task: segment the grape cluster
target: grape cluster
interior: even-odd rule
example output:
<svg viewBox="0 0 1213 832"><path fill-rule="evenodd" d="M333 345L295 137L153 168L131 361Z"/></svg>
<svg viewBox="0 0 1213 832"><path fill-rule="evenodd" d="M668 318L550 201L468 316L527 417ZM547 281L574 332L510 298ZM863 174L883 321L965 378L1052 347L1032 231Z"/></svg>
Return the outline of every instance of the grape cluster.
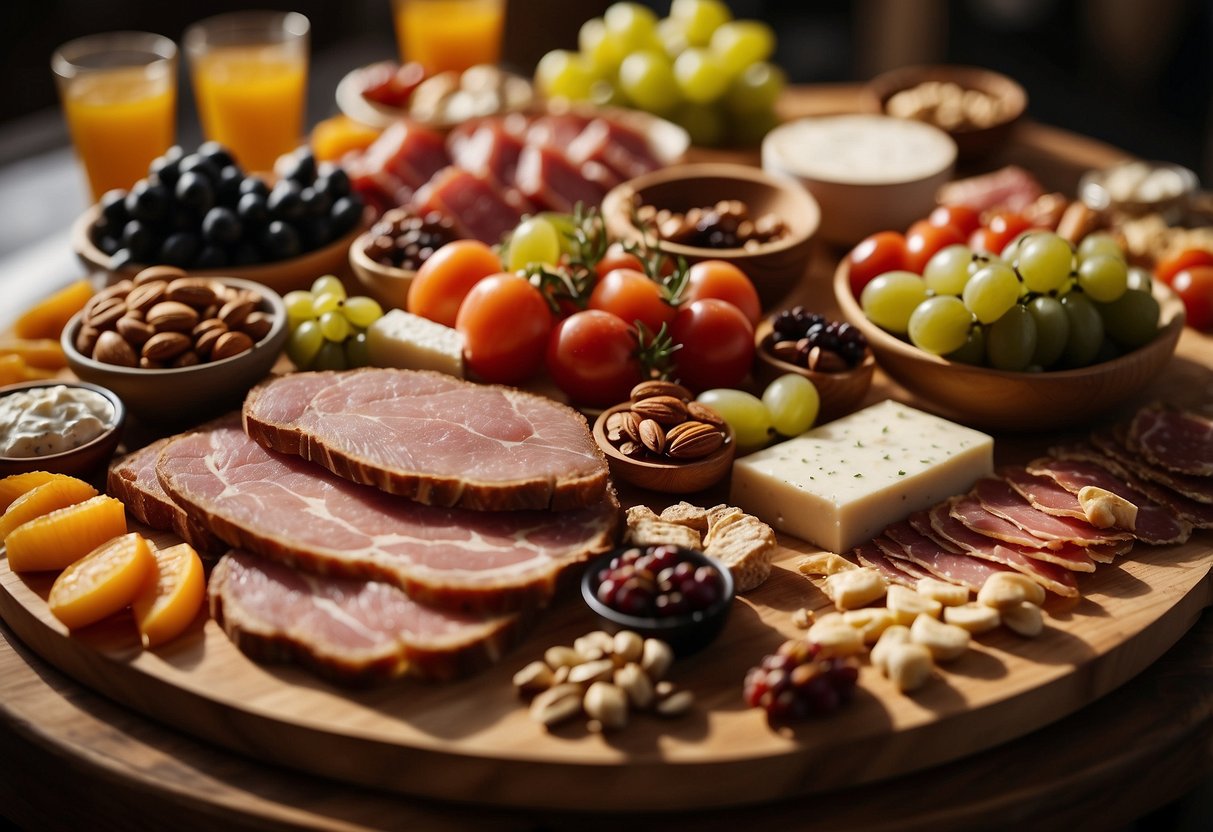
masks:
<svg viewBox="0 0 1213 832"><path fill-rule="evenodd" d="M371 228L365 251L372 260L383 265L415 272L431 255L445 244L458 238L452 220L438 212L432 212L420 217L405 208L395 208L386 212Z"/></svg>
<svg viewBox="0 0 1213 832"><path fill-rule="evenodd" d="M372 298L360 296L348 297L342 282L332 274L317 278L309 290L290 291L284 298L288 319L289 334L286 347L286 354L299 370L338 370L369 364L366 329L383 315L382 307Z"/></svg>
<svg viewBox="0 0 1213 832"><path fill-rule="evenodd" d="M261 177L245 174L227 150L216 142L206 142L189 155L176 145L150 164L148 177L137 182L129 191L118 189L107 192L100 200L101 214L91 231L96 246L111 258L111 267L116 270L133 263L173 265L182 268L216 268L248 266L287 259L330 243L352 229L362 217L362 200L352 192L346 171L332 165L319 168L309 149L284 157L278 181L272 188Z"/></svg>
<svg viewBox="0 0 1213 832"><path fill-rule="evenodd" d="M802 305L779 312L771 321L778 341L796 341L797 359L795 363L806 367L811 350L816 347L839 355L850 369L863 362L868 346L867 339L860 330L848 323L828 320L821 314L807 311Z"/></svg>
<svg viewBox="0 0 1213 832"><path fill-rule="evenodd" d="M715 568L691 556L688 551L672 545L659 545L648 547L633 547L613 558L597 577L596 597L604 604L626 615L660 618L688 614L709 609L723 598L723 579Z"/></svg>
<svg viewBox="0 0 1213 832"><path fill-rule="evenodd" d="M858 664L854 658L823 656L820 646L805 639L794 639L783 643L775 654L764 657L759 666L752 668L746 675L744 682L744 697L748 706L764 708L771 722L798 720L831 714L852 699L858 677Z"/></svg>
<svg viewBox="0 0 1213 832"><path fill-rule="evenodd" d="M760 398L748 392L731 388L717 388L704 391L696 400L712 408L727 422L733 431L740 452L747 452L765 446L775 433L788 437L796 436L810 429L816 421L821 405L820 394L812 381L803 375L787 373L769 382Z"/></svg>

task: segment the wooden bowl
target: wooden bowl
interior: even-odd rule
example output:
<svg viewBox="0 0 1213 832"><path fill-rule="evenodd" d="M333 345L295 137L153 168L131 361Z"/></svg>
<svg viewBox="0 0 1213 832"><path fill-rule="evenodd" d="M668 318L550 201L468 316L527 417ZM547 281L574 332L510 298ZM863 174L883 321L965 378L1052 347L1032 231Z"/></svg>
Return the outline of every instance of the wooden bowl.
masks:
<svg viewBox="0 0 1213 832"><path fill-rule="evenodd" d="M1154 280L1153 292L1161 307L1159 332L1151 342L1118 358L1081 368L1034 373L1001 371L951 361L925 352L868 321L850 288L848 262L844 259L835 272L834 293L844 316L865 334L882 370L942 415L972 426L1001 431L1047 430L1090 423L1107 415L1107 410L1145 388L1171 358L1184 327L1185 315L1182 302L1163 282Z"/></svg>
<svg viewBox="0 0 1213 832"><path fill-rule="evenodd" d="M349 247L363 229L361 223L345 235L323 247L291 259L251 266L186 270L190 276L231 277L258 283L281 294L295 289L307 289L317 277L328 274L342 275L346 269ZM92 205L76 220L71 231L71 242L74 250L86 267L93 271L130 277L150 264L129 264L121 269L113 269L112 258L98 248L93 241L91 230L100 214L100 205Z"/></svg>
<svg viewBox="0 0 1213 832"><path fill-rule="evenodd" d="M603 200L603 214L607 228L613 237L627 242L640 243L645 235L632 221L636 197L642 204L683 213L690 209L714 205L719 201L735 199L745 203L754 218L773 212L787 224L789 232L784 238L764 245L753 251L740 248L716 249L661 242L662 249L691 263L709 259L719 259L733 263L748 275L757 290L764 307L774 306L804 277L812 238L820 223L821 213L816 200L798 183L768 174L749 166L713 163L670 167L637 177L612 189Z"/></svg>
<svg viewBox="0 0 1213 832"><path fill-rule="evenodd" d="M0 476L39 471L87 477L107 465L120 441L126 416L126 408L121 398L111 390L85 381L69 381L61 379L48 379L18 383L0 388L0 399L17 392L37 388L63 385L89 390L105 398L112 408L112 416L102 433L76 448L53 454L29 457L0 456Z"/></svg>
<svg viewBox="0 0 1213 832"><path fill-rule="evenodd" d="M819 423L832 420L848 414L856 409L864 399L871 385L876 364L875 358L870 347L866 352L863 360L857 367L841 372L830 373L815 371L777 358L770 350L776 340L769 320L760 323L756 331L756 348L753 372L756 382L764 387L780 376L791 373L803 376L812 382L820 397Z"/></svg>
<svg viewBox="0 0 1213 832"><path fill-rule="evenodd" d="M385 309L394 308L406 309L408 292L417 271L387 266L377 262L367 255L366 247L371 239L371 232L367 231L359 235L349 247L348 256L349 262L355 277L369 295L379 302Z"/></svg>
<svg viewBox="0 0 1213 832"><path fill-rule="evenodd" d="M966 90L975 90L985 93L998 101L1004 112L1000 120L986 127L949 129L941 126L956 142L960 158L967 160L977 159L990 154L1004 145L1027 108L1028 97L1022 86L1008 76L980 67L952 65L925 65L901 67L878 75L868 83L869 108L875 112L886 113L889 99L896 93L916 87L926 82L952 82Z"/></svg>
<svg viewBox="0 0 1213 832"><path fill-rule="evenodd" d="M726 424L724 444L716 451L705 458L681 462L633 459L624 455L607 439L605 424L612 414L630 408L631 403L622 403L603 411L597 418L593 427L593 436L606 456L613 477L639 487L658 492L677 494L688 494L701 491L717 483L730 472L737 445L732 431Z"/></svg>

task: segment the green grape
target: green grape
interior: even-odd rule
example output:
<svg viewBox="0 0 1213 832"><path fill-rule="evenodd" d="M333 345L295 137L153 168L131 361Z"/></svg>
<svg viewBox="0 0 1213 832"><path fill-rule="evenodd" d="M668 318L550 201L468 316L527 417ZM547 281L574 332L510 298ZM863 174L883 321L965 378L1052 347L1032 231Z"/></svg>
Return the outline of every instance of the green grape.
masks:
<svg viewBox="0 0 1213 832"><path fill-rule="evenodd" d="M1007 263L1013 263L1025 238L1032 234L1040 232L1029 230L1020 233L1002 249L998 256L1003 261Z"/></svg>
<svg viewBox="0 0 1213 832"><path fill-rule="evenodd" d="M712 35L710 47L719 57L723 67L730 76L738 75L751 65L767 61L775 50L775 34L769 25L755 20L741 20L722 24Z"/></svg>
<svg viewBox="0 0 1213 832"><path fill-rule="evenodd" d="M710 50L693 47L685 51L675 59L673 66L674 77L684 98L689 101L697 103L709 103L719 98L727 89L728 79L715 56Z"/></svg>
<svg viewBox="0 0 1213 832"><path fill-rule="evenodd" d="M540 216L533 216L521 222L512 233L507 254L507 270L512 271L524 269L533 264L554 264L559 260L561 252L560 235L552 223Z"/></svg>
<svg viewBox="0 0 1213 832"><path fill-rule="evenodd" d="M627 106L629 102L617 85L610 81L604 79L600 79L593 82L589 91L588 100L601 107L614 107Z"/></svg>
<svg viewBox="0 0 1213 832"><path fill-rule="evenodd" d="M1148 271L1139 267L1132 267L1128 269L1127 284L1127 289L1148 292L1152 292L1153 288L1152 277Z"/></svg>
<svg viewBox="0 0 1213 832"><path fill-rule="evenodd" d="M1060 359L1065 349L1069 335L1069 320L1060 301L1053 297L1041 295L1032 299L1025 305L1036 323L1036 348L1031 360L1032 364L1045 368L1051 367Z"/></svg>
<svg viewBox="0 0 1213 832"><path fill-rule="evenodd" d="M908 332L911 342L924 351L937 355L944 355L960 349L965 343L973 323L973 316L958 297L950 295L942 295L926 299L915 308L908 322Z"/></svg>
<svg viewBox="0 0 1213 832"><path fill-rule="evenodd" d="M637 3L629 2L616 2L606 9L603 18L608 32L619 40L625 52L629 53L658 46L656 34L657 15L650 9Z"/></svg>
<svg viewBox="0 0 1213 832"><path fill-rule="evenodd" d="M1125 254L1113 236L1103 233L1089 234L1080 243L1077 250L1079 260L1084 260L1090 257L1101 255L1115 257L1125 261Z"/></svg>
<svg viewBox="0 0 1213 832"><path fill-rule="evenodd" d="M610 33L601 17L595 17L586 21L579 30L578 41L580 52L598 76L613 76L626 54L626 50L620 39Z"/></svg>
<svg viewBox="0 0 1213 832"><path fill-rule="evenodd" d="M283 298L289 322L292 326L299 322L309 320L315 317L313 306L313 296L311 292L303 290L296 290L287 293Z"/></svg>
<svg viewBox="0 0 1213 832"><path fill-rule="evenodd" d="M1016 303L1020 294L1020 283L1014 271L1003 263L990 263L976 271L965 285L962 296L965 305L977 318L981 323L992 323L997 320Z"/></svg>
<svg viewBox="0 0 1213 832"><path fill-rule="evenodd" d="M752 450L761 447L767 443L772 428L771 415L767 407L760 399L746 392L728 388L718 388L705 391L698 396L698 401L713 408L732 428L739 449Z"/></svg>
<svg viewBox="0 0 1213 832"><path fill-rule="evenodd" d="M344 286L338 278L332 275L325 275L315 280L311 287L311 291L314 296L319 296L328 294L335 295L340 300L344 300L347 294Z"/></svg>
<svg viewBox="0 0 1213 832"><path fill-rule="evenodd" d="M364 329L383 316L383 309L377 301L369 297L361 296L348 298L341 308L341 312L349 323L354 327Z"/></svg>
<svg viewBox="0 0 1213 832"><path fill-rule="evenodd" d="M370 361L367 337L365 331L358 331L346 340L343 345L347 366L351 368L368 366Z"/></svg>
<svg viewBox="0 0 1213 832"><path fill-rule="evenodd" d="M676 20L683 28L690 46L706 46L712 39L719 27L732 19L732 14L728 6L721 0L673 0L670 8L669 19Z"/></svg>
<svg viewBox="0 0 1213 832"><path fill-rule="evenodd" d="M679 102L679 91L669 59L665 55L654 52L645 51L629 54L622 63L619 72L619 86L628 97L641 108L651 112L662 113L672 109Z"/></svg>
<svg viewBox="0 0 1213 832"><path fill-rule="evenodd" d="M342 294L330 293L316 294L313 299L313 312L316 317L338 310L345 300L344 291Z"/></svg>
<svg viewBox="0 0 1213 832"><path fill-rule="evenodd" d="M348 368L343 344L332 341L325 341L315 356L312 368L318 370L343 370Z"/></svg>
<svg viewBox="0 0 1213 832"><path fill-rule="evenodd" d="M1095 254L1082 260L1077 271L1077 284L1092 300L1105 303L1113 302L1124 293L1128 284L1128 269L1123 259L1116 258L1105 254Z"/></svg>
<svg viewBox="0 0 1213 832"><path fill-rule="evenodd" d="M574 245L574 236L576 232L576 228L572 215L549 211L536 215L551 224L556 231L563 255L572 253Z"/></svg>
<svg viewBox="0 0 1213 832"><path fill-rule="evenodd" d="M1102 318L1091 301L1082 293L1071 292L1060 299L1069 321L1069 337L1061 360L1066 366L1074 368L1088 366L1096 356L1104 339L1104 328Z"/></svg>
<svg viewBox="0 0 1213 832"><path fill-rule="evenodd" d="M699 146L715 146L721 144L724 134L724 124L719 110L713 106L686 102L680 106L670 115L670 119L688 132L694 145Z"/></svg>
<svg viewBox="0 0 1213 832"><path fill-rule="evenodd" d="M1074 255L1069 243L1064 239L1050 232L1033 233L1022 240L1018 247L1015 258L1017 270L1028 290L1041 293L1054 291L1064 283L1072 270Z"/></svg>
<svg viewBox="0 0 1213 832"><path fill-rule="evenodd" d="M312 366L318 352L321 348L325 341L318 324L315 320L308 320L300 323L288 336L286 347L286 354L293 364L300 370L308 369Z"/></svg>
<svg viewBox="0 0 1213 832"><path fill-rule="evenodd" d="M967 335L965 342L961 347L945 356L950 361L972 365L982 365L985 361L985 327L977 323L971 327Z"/></svg>
<svg viewBox="0 0 1213 832"><path fill-rule="evenodd" d="M750 65L732 80L724 98L725 103L730 112L737 116L744 116L760 112L767 112L772 110L776 101L786 84L786 77L780 68L767 62L758 62Z"/></svg>
<svg viewBox="0 0 1213 832"><path fill-rule="evenodd" d="M352 328L346 317L338 309L320 314L318 321L319 328L325 339L332 342L342 342L350 335Z"/></svg>
<svg viewBox="0 0 1213 832"><path fill-rule="evenodd" d="M787 437L798 436L811 428L816 420L820 407L820 396L812 381L801 375L790 373L781 376L770 383L763 392L761 400L769 413L772 425L779 434Z"/></svg>
<svg viewBox="0 0 1213 832"><path fill-rule="evenodd" d="M906 334L913 310L927 298L927 288L922 278L909 271L894 271L877 276L864 287L860 300L865 315L876 324L893 333Z"/></svg>
<svg viewBox="0 0 1213 832"><path fill-rule="evenodd" d="M1036 349L1037 335L1034 318L1024 306L1015 304L990 326L986 338L986 353L989 364L996 369L1011 371L1023 371L1031 364Z"/></svg>
<svg viewBox="0 0 1213 832"><path fill-rule="evenodd" d="M589 96L590 88L596 77L589 60L579 54L563 50L553 50L544 55L540 60L535 70L535 83L544 95L554 98L565 98L573 100L584 100Z"/></svg>
<svg viewBox="0 0 1213 832"><path fill-rule="evenodd" d="M1116 344L1127 349L1134 349L1148 343L1157 334L1160 312L1159 302L1148 291L1136 290L1128 290L1112 302L1094 304L1103 320L1107 336Z"/></svg>
<svg viewBox="0 0 1213 832"><path fill-rule="evenodd" d="M929 260L923 271L923 278L928 289L939 295L961 295L970 275L970 266L973 262L972 252L965 245L955 244L941 249Z"/></svg>
<svg viewBox="0 0 1213 832"><path fill-rule="evenodd" d="M672 60L676 58L690 46L685 30L680 21L670 18L660 20L657 26L657 36L666 55Z"/></svg>

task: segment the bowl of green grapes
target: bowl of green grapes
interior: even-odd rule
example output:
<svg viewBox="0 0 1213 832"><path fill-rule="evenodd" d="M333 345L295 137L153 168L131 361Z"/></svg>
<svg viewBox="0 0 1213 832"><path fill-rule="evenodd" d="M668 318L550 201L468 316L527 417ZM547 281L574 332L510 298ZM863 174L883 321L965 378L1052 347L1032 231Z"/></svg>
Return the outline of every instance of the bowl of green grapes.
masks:
<svg viewBox="0 0 1213 832"><path fill-rule="evenodd" d="M1122 401L1147 396L1149 386L1172 356L1184 325L1184 306L1167 286L1129 265L1112 237L1091 234L1076 247L1050 231L1036 230L1019 236L996 255L959 244L943 247L927 261L920 274L900 268L879 273L863 282L852 279L853 255L842 260L835 273L834 292L843 315L865 334L882 370L933 410L969 425L997 431L1039 431L1089 423L1105 417Z"/></svg>

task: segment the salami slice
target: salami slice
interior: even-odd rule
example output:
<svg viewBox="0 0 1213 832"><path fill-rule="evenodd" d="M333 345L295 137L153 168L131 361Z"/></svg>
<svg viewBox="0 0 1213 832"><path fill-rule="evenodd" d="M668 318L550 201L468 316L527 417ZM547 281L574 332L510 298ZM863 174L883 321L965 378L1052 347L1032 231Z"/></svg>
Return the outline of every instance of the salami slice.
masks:
<svg viewBox="0 0 1213 832"><path fill-rule="evenodd" d="M1151 465L1128 447L1127 428L1120 426L1108 430L1097 431L1090 437L1095 446L1125 469L1140 478L1164 487L1194 501L1213 505L1213 478L1199 477L1177 473L1161 467Z"/></svg>
<svg viewBox="0 0 1213 832"><path fill-rule="evenodd" d="M935 541L918 533L904 520L886 529L885 533L873 541L889 557L900 560L907 560L918 565L940 579L978 591L990 576L999 572L1009 571L1005 566L987 560L977 559L941 546Z"/></svg>
<svg viewBox="0 0 1213 832"><path fill-rule="evenodd" d="M1131 533L1119 530L1099 529L1085 521L1074 518L1049 515L1034 508L1003 480L983 477L974 487L973 493L989 512L1005 519L1036 537L1045 540L1048 548L1057 548L1066 543L1088 546L1132 537Z"/></svg>
<svg viewBox="0 0 1213 832"><path fill-rule="evenodd" d="M1129 446L1137 450L1151 463L1179 473L1204 477L1213 476L1213 421L1207 415L1159 404L1140 409L1134 417L1129 428Z"/></svg>
<svg viewBox="0 0 1213 832"><path fill-rule="evenodd" d="M853 550L859 563L863 566L874 569L883 575L889 582L912 588L916 587L918 578L931 576L912 562L889 559L874 543L870 541L862 544Z"/></svg>
<svg viewBox="0 0 1213 832"><path fill-rule="evenodd" d="M1010 468L998 472L1016 492L1020 494L1032 507L1047 514L1085 519L1085 514L1075 494L1067 490L1050 477L1033 474L1022 468Z"/></svg>

